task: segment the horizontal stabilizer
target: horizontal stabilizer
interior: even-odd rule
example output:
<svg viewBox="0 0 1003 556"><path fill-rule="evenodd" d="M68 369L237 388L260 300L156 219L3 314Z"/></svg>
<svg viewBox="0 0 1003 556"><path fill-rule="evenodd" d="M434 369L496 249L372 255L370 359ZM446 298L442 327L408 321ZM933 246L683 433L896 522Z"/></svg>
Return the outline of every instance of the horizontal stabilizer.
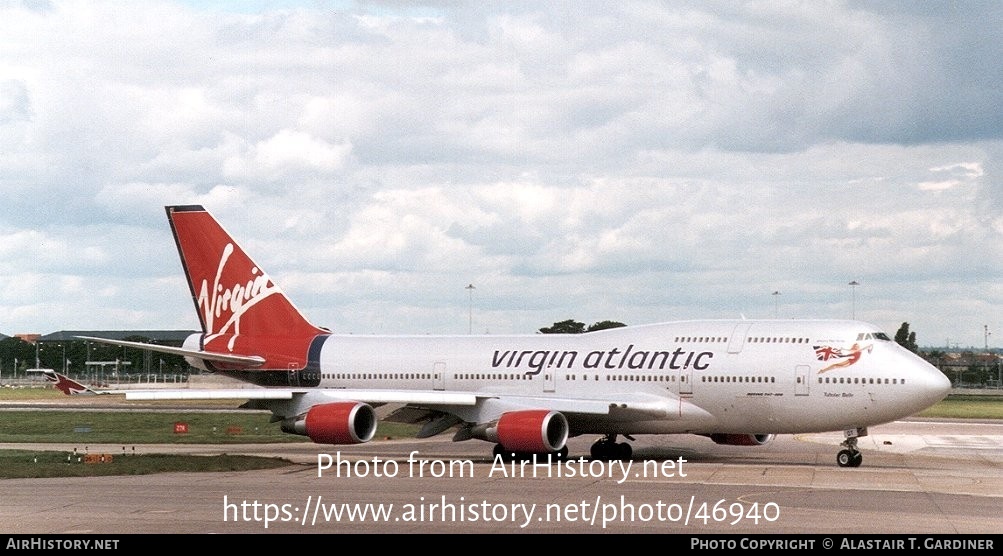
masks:
<svg viewBox="0 0 1003 556"><path fill-rule="evenodd" d="M129 347L144 350L196 358L204 360L253 367L258 367L265 362L265 358L254 355L240 355L189 349L138 342L83 336L76 336L77 338L90 341L123 347Z"/></svg>

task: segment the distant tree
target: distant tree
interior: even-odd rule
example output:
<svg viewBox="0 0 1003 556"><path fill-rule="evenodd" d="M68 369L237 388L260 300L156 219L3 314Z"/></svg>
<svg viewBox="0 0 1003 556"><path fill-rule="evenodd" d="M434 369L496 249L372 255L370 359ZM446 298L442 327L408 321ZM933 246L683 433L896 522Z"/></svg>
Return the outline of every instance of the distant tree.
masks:
<svg viewBox="0 0 1003 556"><path fill-rule="evenodd" d="M898 344L915 353L918 352L918 347L916 341L916 336L915 332L910 332L908 322L903 322L895 335L895 340Z"/></svg>
<svg viewBox="0 0 1003 556"><path fill-rule="evenodd" d="M585 324L571 319L569 319L564 321L556 322L550 327L539 328L539 332L545 334L579 334L585 332Z"/></svg>
<svg viewBox="0 0 1003 556"><path fill-rule="evenodd" d="M606 320L596 322L586 328L584 323L570 319L556 323L549 327L540 328L539 332L545 334L577 334L627 326L625 324L615 321Z"/></svg>
<svg viewBox="0 0 1003 556"><path fill-rule="evenodd" d="M0 378L11 378L15 373L31 367L35 367L35 347L29 343L14 337L3 337L0 342Z"/></svg>
<svg viewBox="0 0 1003 556"><path fill-rule="evenodd" d="M587 328L586 332L590 332L614 328L625 327L627 324L615 321L605 320L594 323Z"/></svg>

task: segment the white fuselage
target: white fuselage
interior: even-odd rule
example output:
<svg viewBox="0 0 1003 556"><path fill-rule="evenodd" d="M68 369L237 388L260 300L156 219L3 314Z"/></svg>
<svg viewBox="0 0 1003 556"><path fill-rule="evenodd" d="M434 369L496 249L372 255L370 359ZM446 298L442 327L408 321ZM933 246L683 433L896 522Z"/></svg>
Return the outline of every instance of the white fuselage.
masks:
<svg viewBox="0 0 1003 556"><path fill-rule="evenodd" d="M577 335L473 336L370 336L332 335L325 340L319 359L321 389L378 389L477 393L488 400L475 406L446 408L468 422L484 422L514 409L542 407L557 409L567 415L571 433L791 433L829 431L879 424L916 413L945 397L951 385L940 371L890 340L872 325L855 321L678 321L676 322L614 329ZM604 404L614 405L627 402L603 415L582 409Z"/></svg>

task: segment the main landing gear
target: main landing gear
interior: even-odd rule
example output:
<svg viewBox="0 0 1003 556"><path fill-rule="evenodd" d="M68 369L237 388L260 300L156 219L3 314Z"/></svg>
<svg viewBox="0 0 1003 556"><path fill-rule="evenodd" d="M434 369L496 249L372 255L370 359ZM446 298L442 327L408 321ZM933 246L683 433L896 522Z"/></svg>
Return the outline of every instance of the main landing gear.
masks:
<svg viewBox="0 0 1003 556"><path fill-rule="evenodd" d="M837 464L841 467L859 467L862 462L862 455L857 449L858 437L863 436L867 436L867 428L858 428L856 429L850 429L843 431L846 438L841 444L844 448L837 453Z"/></svg>
<svg viewBox="0 0 1003 556"><path fill-rule="evenodd" d="M598 440L591 446L590 453L592 459L599 460L623 460L630 459L632 454L632 449L630 445L625 442L616 443L616 434L609 434Z"/></svg>

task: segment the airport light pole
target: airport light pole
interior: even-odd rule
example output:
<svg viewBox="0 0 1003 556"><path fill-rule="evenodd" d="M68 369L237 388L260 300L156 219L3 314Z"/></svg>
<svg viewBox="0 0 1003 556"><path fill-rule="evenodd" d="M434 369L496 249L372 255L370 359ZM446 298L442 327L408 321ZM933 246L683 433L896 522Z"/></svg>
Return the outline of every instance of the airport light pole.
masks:
<svg viewBox="0 0 1003 556"><path fill-rule="evenodd" d="M851 287L852 309L852 319L854 320L856 319L855 312L855 288L861 284L858 281L854 280L848 283Z"/></svg>
<svg viewBox="0 0 1003 556"><path fill-rule="evenodd" d="M987 355L987 365L990 360L988 357L992 355L989 345L989 340L991 333L988 328L988 325L984 325L984 333L985 351ZM1003 368L1001 368L999 359L997 356L995 364L997 371L997 388L1003 388Z"/></svg>
<svg viewBox="0 0 1003 556"><path fill-rule="evenodd" d="M779 299L780 293L778 289L770 294L774 297L775 305L775 319L779 319Z"/></svg>
<svg viewBox="0 0 1003 556"><path fill-rule="evenodd" d="M469 305L468 328L468 335L472 335L472 293L475 287L472 283L465 287L468 291Z"/></svg>

